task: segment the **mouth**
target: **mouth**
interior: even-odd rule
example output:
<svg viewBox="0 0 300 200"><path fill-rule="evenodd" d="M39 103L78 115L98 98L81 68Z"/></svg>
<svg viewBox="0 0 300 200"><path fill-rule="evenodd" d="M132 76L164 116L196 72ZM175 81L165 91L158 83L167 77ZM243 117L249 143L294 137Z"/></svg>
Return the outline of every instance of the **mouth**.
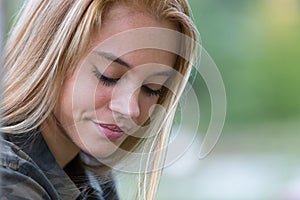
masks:
<svg viewBox="0 0 300 200"><path fill-rule="evenodd" d="M97 126L100 130L108 139L112 140L116 140L123 136L124 135L124 131L118 126L114 124L108 124L100 123L96 123Z"/></svg>

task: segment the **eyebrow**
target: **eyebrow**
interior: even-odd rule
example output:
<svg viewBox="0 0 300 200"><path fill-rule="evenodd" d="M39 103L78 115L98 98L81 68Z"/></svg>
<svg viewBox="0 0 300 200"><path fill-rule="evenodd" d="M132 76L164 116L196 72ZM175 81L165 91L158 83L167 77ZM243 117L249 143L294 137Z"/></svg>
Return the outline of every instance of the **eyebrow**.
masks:
<svg viewBox="0 0 300 200"><path fill-rule="evenodd" d="M107 59L109 60L117 63L128 68L131 68L132 66L120 58L110 53L101 51L95 51L96 54L100 56L102 56Z"/></svg>
<svg viewBox="0 0 300 200"><path fill-rule="evenodd" d="M176 72L173 70L166 70L168 71L164 71L158 72L150 76L170 76L170 77L174 75L175 75Z"/></svg>
<svg viewBox="0 0 300 200"><path fill-rule="evenodd" d="M115 62L121 65L126 67L127 68L132 68L132 66L120 58L111 53L107 52L99 51L94 51L97 55L102 56L107 59L113 62ZM150 76L173 76L176 72L173 70L166 70L168 71L164 71L156 73Z"/></svg>

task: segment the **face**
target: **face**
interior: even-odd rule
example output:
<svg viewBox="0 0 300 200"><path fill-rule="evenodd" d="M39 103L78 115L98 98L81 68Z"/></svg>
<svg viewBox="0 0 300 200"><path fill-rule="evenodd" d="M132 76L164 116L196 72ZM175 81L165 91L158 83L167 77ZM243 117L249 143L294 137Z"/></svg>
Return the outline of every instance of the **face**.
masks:
<svg viewBox="0 0 300 200"><path fill-rule="evenodd" d="M144 38L126 37L123 39L107 43L111 38L127 31L148 27L155 27L176 30L175 25L167 21L159 21L150 16L124 6L113 6L103 20L101 28L92 40L90 49L76 68L72 76L67 79L63 84L59 100L54 111L55 116L62 126L67 137L80 149L98 158L104 158L112 154L137 127L142 126L149 117L154 106L157 102L162 93L162 86L171 76L172 68L176 61L176 55L167 51L156 49L140 49L120 54L120 49L134 43L138 40ZM179 42L171 37L173 48L178 48Z"/></svg>

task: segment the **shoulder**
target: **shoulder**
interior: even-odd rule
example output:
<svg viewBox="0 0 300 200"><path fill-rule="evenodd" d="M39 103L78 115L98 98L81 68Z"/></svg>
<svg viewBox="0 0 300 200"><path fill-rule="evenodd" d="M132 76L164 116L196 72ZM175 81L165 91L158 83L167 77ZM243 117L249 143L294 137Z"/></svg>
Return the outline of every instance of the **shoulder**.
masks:
<svg viewBox="0 0 300 200"><path fill-rule="evenodd" d="M0 173L1 177L0 186L1 193L0 194L0 199L4 198L11 199L24 199L24 197L31 199L50 199L41 183L45 181L43 174L41 171L28 155L21 150L18 146L6 140L1 138L0 147Z"/></svg>
<svg viewBox="0 0 300 200"><path fill-rule="evenodd" d="M18 170L23 165L27 163L31 163L32 161L29 156L25 153L17 146L11 142L4 139L0 139L1 143L0 144L0 166L2 167L9 168L13 170Z"/></svg>

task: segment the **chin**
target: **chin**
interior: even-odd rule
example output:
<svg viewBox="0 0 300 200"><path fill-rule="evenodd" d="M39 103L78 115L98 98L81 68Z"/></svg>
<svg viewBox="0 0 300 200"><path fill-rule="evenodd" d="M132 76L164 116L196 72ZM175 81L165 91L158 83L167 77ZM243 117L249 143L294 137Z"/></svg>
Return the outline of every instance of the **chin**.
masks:
<svg viewBox="0 0 300 200"><path fill-rule="evenodd" d="M116 152L119 147L119 146L116 145L110 142L105 143L107 144L87 144L81 149L85 152L94 157L98 159L103 159L107 158L111 156Z"/></svg>

